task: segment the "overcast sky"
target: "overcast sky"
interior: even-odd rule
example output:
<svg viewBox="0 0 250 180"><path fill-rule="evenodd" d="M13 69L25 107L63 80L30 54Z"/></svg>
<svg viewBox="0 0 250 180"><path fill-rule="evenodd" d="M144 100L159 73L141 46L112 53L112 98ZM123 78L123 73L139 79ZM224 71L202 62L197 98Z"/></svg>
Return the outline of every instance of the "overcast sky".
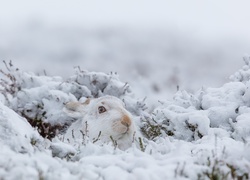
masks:
<svg viewBox="0 0 250 180"><path fill-rule="evenodd" d="M165 28L183 31L190 31L202 35L202 36L227 35L239 37L244 37L250 39L250 10L250 1L244 0L239 1L231 0L211 0L203 1L199 0L179 1L173 1L163 0L165 1L134 0L118 1L114 0L96 1L98 0L85 1L75 0L77 1L54 0L53 1L45 0L41 1L29 0L15 1L9 0L1 3L0 8L0 22L1 28L6 28L17 27L24 23L33 20L39 20L46 24L54 26L59 25L72 25L86 27L107 26L118 27L122 26L124 27Z"/></svg>

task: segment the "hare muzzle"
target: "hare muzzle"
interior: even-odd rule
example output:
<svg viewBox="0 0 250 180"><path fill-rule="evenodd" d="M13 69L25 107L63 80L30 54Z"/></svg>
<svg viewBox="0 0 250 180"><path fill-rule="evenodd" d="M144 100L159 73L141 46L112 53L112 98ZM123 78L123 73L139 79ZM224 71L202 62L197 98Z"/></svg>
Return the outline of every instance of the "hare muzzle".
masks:
<svg viewBox="0 0 250 180"><path fill-rule="evenodd" d="M122 118L121 123L122 124L128 128L129 128L131 124L131 120L130 117L129 117L126 115L125 114Z"/></svg>

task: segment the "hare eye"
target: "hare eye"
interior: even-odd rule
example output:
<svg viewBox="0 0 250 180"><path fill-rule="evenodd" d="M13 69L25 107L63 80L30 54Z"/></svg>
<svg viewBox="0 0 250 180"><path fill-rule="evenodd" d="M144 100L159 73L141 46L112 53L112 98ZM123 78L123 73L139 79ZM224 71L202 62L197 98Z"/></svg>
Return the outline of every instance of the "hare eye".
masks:
<svg viewBox="0 0 250 180"><path fill-rule="evenodd" d="M100 106L99 105L98 110L100 114L106 112L106 108L104 106Z"/></svg>

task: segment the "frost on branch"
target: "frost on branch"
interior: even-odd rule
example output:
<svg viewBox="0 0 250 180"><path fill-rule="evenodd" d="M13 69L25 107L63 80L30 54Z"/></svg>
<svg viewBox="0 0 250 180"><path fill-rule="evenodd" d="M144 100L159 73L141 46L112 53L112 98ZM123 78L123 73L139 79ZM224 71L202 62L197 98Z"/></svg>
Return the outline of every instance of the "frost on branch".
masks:
<svg viewBox="0 0 250 180"><path fill-rule="evenodd" d="M5 72L1 69L0 68L0 72L3 76L3 78L1 78L0 85L0 91L1 93L4 97L7 102L9 102L11 97L12 96L14 95L21 89L18 77L19 77L19 69L15 69L13 66L12 62L6 63L4 60L3 62L7 70L7 72Z"/></svg>
<svg viewBox="0 0 250 180"><path fill-rule="evenodd" d="M245 83L249 81L250 79L250 56L247 55L243 57L243 58L245 65L239 70L232 75L230 76L230 80L234 82L241 82Z"/></svg>

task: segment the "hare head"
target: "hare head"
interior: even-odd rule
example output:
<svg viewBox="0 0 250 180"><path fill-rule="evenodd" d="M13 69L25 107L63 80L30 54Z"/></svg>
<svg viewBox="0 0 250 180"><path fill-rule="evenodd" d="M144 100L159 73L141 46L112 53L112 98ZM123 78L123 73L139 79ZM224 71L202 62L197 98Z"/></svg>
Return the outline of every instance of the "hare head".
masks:
<svg viewBox="0 0 250 180"><path fill-rule="evenodd" d="M120 149L125 149L131 146L134 136L136 128L132 119L132 115L126 110L123 102L119 99L115 97L111 96L105 96L100 98L92 99L87 99L84 103L74 102L67 103L64 110L69 116L80 118L70 126L66 133L66 138L71 139L73 135L75 139L76 138L82 138L82 134L79 132L85 132L85 134L89 136L90 139L95 139L99 138L103 142L108 142L112 141L116 142ZM75 135L71 134L74 130Z"/></svg>

